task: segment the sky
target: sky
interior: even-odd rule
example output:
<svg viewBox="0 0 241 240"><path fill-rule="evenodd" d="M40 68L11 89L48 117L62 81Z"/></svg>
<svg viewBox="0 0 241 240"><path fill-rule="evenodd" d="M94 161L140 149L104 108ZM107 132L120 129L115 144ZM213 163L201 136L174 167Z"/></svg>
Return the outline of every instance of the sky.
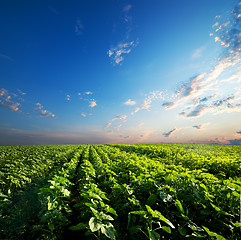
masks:
<svg viewBox="0 0 241 240"><path fill-rule="evenodd" d="M235 0L118 0L2 0L0 6L0 145L55 144L98 144L125 143L129 144L150 143L197 143L241 145L241 0Z"/></svg>

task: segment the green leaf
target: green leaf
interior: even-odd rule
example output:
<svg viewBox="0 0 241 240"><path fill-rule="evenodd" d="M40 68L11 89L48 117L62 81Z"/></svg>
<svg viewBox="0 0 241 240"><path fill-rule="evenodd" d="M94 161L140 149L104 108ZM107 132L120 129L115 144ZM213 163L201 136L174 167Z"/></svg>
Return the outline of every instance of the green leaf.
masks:
<svg viewBox="0 0 241 240"><path fill-rule="evenodd" d="M166 226L162 226L162 229L168 233L171 234L171 228Z"/></svg>
<svg viewBox="0 0 241 240"><path fill-rule="evenodd" d="M147 209L148 213L149 213L153 216L151 217L158 218L159 218L159 215L155 212L157 211L152 210L150 206L146 205L145 205Z"/></svg>
<svg viewBox="0 0 241 240"><path fill-rule="evenodd" d="M75 226L73 226L69 227L69 229L74 231L79 230L85 229L86 228L86 224L82 223L80 223Z"/></svg>
<svg viewBox="0 0 241 240"><path fill-rule="evenodd" d="M206 186L202 183L201 182L200 187L202 187L206 192L207 190Z"/></svg>
<svg viewBox="0 0 241 240"><path fill-rule="evenodd" d="M141 210L139 211L135 211L129 212L132 214L144 216L146 215L146 211Z"/></svg>
<svg viewBox="0 0 241 240"><path fill-rule="evenodd" d="M171 202L172 200L172 196L169 194L164 193L166 192L160 192L160 195L159 193L161 200L162 198L163 202Z"/></svg>
<svg viewBox="0 0 241 240"><path fill-rule="evenodd" d="M112 216L106 214L102 212L101 211L99 215L100 219L105 220L114 220L112 217Z"/></svg>
<svg viewBox="0 0 241 240"><path fill-rule="evenodd" d="M206 227L203 226L204 230L208 233L208 235L212 237L216 237L217 240L226 240L224 237L216 233L211 231Z"/></svg>
<svg viewBox="0 0 241 240"><path fill-rule="evenodd" d="M212 212L208 209L202 209L200 212L201 215L208 215Z"/></svg>
<svg viewBox="0 0 241 240"><path fill-rule="evenodd" d="M187 230L184 228L179 226L178 229L179 233L183 236L185 236L187 234Z"/></svg>
<svg viewBox="0 0 241 240"><path fill-rule="evenodd" d="M108 209L107 207L107 212L111 213L116 216L118 216L116 212L113 208L109 207Z"/></svg>
<svg viewBox="0 0 241 240"><path fill-rule="evenodd" d="M64 189L63 192L64 196L67 196L65 197L70 196L70 191L66 189Z"/></svg>
<svg viewBox="0 0 241 240"><path fill-rule="evenodd" d="M160 236L157 232L153 231L151 231L150 240L160 240Z"/></svg>
<svg viewBox="0 0 241 240"><path fill-rule="evenodd" d="M157 199L157 195L155 194L151 194L147 200L146 204L151 206L155 203Z"/></svg>
<svg viewBox="0 0 241 240"><path fill-rule="evenodd" d="M103 225L102 224L101 229L102 234L103 234L107 237L113 240L114 240L116 239L113 226Z"/></svg>
<svg viewBox="0 0 241 240"><path fill-rule="evenodd" d="M184 214L184 210L182 205L180 201L178 200L176 200L175 203L175 205L182 214Z"/></svg>
<svg viewBox="0 0 241 240"><path fill-rule="evenodd" d="M221 211L221 209L215 205L211 203L210 203L213 208L217 211L219 211L217 212Z"/></svg>
<svg viewBox="0 0 241 240"><path fill-rule="evenodd" d="M99 219L100 218L99 213L97 210L92 207L90 207L91 210L95 217Z"/></svg>
<svg viewBox="0 0 241 240"><path fill-rule="evenodd" d="M237 227L241 227L241 222L237 222L235 223L231 222L233 226Z"/></svg>
<svg viewBox="0 0 241 240"><path fill-rule="evenodd" d="M171 228L175 228L175 226L166 218L160 213L161 212L156 211L155 212L158 216L161 221L163 221L168 224Z"/></svg>
<svg viewBox="0 0 241 240"><path fill-rule="evenodd" d="M91 217L89 221L89 226L91 231L93 232L97 231L101 228L102 224L103 223L99 223L97 220L97 218L93 217Z"/></svg>

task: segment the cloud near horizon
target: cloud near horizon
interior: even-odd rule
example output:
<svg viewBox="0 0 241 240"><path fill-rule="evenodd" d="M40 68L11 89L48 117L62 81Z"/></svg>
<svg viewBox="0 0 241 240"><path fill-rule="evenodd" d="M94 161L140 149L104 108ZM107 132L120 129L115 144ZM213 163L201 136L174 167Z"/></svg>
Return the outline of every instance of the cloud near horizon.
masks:
<svg viewBox="0 0 241 240"><path fill-rule="evenodd" d="M174 128L168 132L164 133L163 134L164 137L168 137L172 135L172 134L178 129Z"/></svg>
<svg viewBox="0 0 241 240"><path fill-rule="evenodd" d="M110 122L105 125L104 130L105 130L111 126L113 122L117 120L121 120L125 122L127 118L127 116L125 115L117 115L117 116L113 118Z"/></svg>

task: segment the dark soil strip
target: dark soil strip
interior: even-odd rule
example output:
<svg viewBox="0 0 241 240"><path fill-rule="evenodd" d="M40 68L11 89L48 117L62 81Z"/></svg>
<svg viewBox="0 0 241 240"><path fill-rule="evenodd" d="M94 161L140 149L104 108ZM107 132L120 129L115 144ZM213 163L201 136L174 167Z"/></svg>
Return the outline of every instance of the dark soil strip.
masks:
<svg viewBox="0 0 241 240"><path fill-rule="evenodd" d="M66 226L66 230L63 235L63 239L65 240L69 240L69 239L73 240L78 239L78 240L83 238L80 237L83 237L80 231L75 231L69 230L70 225L71 226L74 226L78 224L78 216L79 214L74 206L76 204L76 200L79 196L78 185L78 173L80 166L83 161L82 155L83 154L84 150L80 156L80 158L77 167L76 167L74 176L71 181L73 184L71 190L71 199L69 205L72 211L71 215L68 217L70 224Z"/></svg>

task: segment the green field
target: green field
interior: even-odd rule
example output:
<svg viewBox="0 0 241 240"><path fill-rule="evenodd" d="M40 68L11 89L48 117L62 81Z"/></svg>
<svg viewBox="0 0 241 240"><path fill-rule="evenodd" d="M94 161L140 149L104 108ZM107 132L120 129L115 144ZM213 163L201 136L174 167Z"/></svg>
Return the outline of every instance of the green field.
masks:
<svg viewBox="0 0 241 240"><path fill-rule="evenodd" d="M150 239L154 240L159 239L225 239L230 240L241 239L240 206L241 164L241 146L200 145L182 144L153 144L149 145L52 145L0 147L0 239L119 239Z"/></svg>

